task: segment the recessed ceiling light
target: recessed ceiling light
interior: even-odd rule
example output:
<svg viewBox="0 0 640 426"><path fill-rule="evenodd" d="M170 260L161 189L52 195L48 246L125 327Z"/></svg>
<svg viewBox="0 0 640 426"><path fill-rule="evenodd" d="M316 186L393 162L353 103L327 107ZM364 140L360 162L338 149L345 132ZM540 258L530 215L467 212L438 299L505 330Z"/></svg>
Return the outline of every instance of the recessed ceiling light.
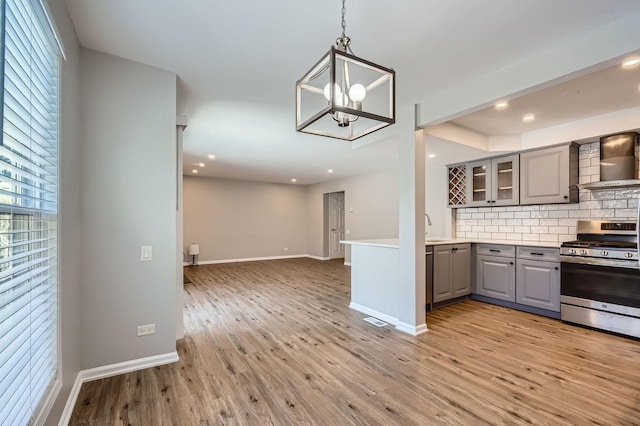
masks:
<svg viewBox="0 0 640 426"><path fill-rule="evenodd" d="M206 167L204 166L206 165L202 162L200 163L196 164L202 168Z"/></svg>
<svg viewBox="0 0 640 426"><path fill-rule="evenodd" d="M509 105L508 101L504 100L500 101L498 101L494 106L495 109L498 110L504 110L508 108L509 106Z"/></svg>
<svg viewBox="0 0 640 426"><path fill-rule="evenodd" d="M198 170L197 169L193 169L192 172L193 174L197 174L198 172Z"/></svg>
<svg viewBox="0 0 640 426"><path fill-rule="evenodd" d="M297 179L293 178L291 180L292 184L293 183L297 182Z"/></svg>
<svg viewBox="0 0 640 426"><path fill-rule="evenodd" d="M436 154L431 153L433 154L428 154L428 156L426 157L431 158L435 158L436 156Z"/></svg>
<svg viewBox="0 0 640 426"><path fill-rule="evenodd" d="M531 122L535 120L535 115L531 113L527 114L525 114L522 118L523 122Z"/></svg>
<svg viewBox="0 0 640 426"><path fill-rule="evenodd" d="M215 155L211 154L209 156L208 154L208 158L211 160L214 160L216 158Z"/></svg>
<svg viewBox="0 0 640 426"><path fill-rule="evenodd" d="M627 59L622 63L622 67L625 68L633 68L640 64L640 58L636 57L634 57L632 58Z"/></svg>
<svg viewBox="0 0 640 426"><path fill-rule="evenodd" d="M330 174L333 173L333 169L329 169L326 171Z"/></svg>

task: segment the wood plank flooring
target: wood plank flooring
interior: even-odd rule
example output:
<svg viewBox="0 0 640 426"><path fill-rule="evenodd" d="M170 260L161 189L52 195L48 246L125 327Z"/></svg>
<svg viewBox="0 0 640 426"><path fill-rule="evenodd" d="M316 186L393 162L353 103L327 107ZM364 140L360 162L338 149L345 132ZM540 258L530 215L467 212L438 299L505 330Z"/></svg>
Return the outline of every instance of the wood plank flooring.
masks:
<svg viewBox="0 0 640 426"><path fill-rule="evenodd" d="M429 332L416 338L387 327L378 328L362 320L365 316L349 309L349 268L336 261L290 259L273 261L211 265L186 268L185 272L193 283L185 286L185 339L177 344L180 362L83 384L72 418L72 425L301 425L404 425L449 424L640 425L640 342L566 324L559 321L472 301L436 310L427 317Z"/></svg>

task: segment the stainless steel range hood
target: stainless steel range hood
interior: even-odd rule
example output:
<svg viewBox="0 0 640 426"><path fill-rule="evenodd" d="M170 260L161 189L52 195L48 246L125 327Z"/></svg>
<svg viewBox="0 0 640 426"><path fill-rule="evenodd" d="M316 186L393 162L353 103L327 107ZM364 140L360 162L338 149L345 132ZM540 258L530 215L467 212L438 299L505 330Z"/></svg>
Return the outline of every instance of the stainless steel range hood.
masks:
<svg viewBox="0 0 640 426"><path fill-rule="evenodd" d="M640 180L636 169L638 161L635 155L636 146L638 138L638 133L634 132L628 132L608 136L600 138L600 182L596 182L579 185L580 188L587 189L599 189L624 188L640 186Z"/></svg>

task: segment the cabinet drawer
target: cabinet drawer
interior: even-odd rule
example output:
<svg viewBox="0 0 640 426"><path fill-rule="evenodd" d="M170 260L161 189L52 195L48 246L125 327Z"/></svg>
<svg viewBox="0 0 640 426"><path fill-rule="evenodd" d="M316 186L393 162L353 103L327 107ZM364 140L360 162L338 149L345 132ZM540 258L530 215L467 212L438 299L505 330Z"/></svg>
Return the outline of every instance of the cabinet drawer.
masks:
<svg viewBox="0 0 640 426"><path fill-rule="evenodd" d="M560 249L558 248L543 247L523 246L518 246L517 249L517 258L522 259L529 259L541 261L552 262L560 262Z"/></svg>
<svg viewBox="0 0 640 426"><path fill-rule="evenodd" d="M479 255L497 256L502 257L508 257L512 258L515 257L515 246L508 245L492 244L476 244L476 254Z"/></svg>

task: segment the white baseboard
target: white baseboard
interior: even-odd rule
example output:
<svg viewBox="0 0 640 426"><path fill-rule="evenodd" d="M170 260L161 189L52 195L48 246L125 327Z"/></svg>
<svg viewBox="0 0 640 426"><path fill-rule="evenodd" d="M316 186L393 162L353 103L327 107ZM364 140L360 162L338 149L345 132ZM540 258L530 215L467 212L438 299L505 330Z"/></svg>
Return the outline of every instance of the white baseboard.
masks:
<svg viewBox="0 0 640 426"><path fill-rule="evenodd" d="M347 266L351 266L351 262L346 262L345 260L344 265Z"/></svg>
<svg viewBox="0 0 640 426"><path fill-rule="evenodd" d="M395 326L398 324L398 319L389 315L367 307L353 302L349 303L349 308L368 315L372 316Z"/></svg>
<svg viewBox="0 0 640 426"><path fill-rule="evenodd" d="M109 365L79 371L69 395L59 422L59 426L67 426L69 422L81 388L83 383L95 380L144 369L179 361L178 353L174 351L170 353L137 359Z"/></svg>
<svg viewBox="0 0 640 426"><path fill-rule="evenodd" d="M200 261L195 264L197 265L222 264L226 263L249 262L255 261L274 260L286 259L301 258L305 257L317 260L331 260L327 257L322 257L306 254L301 255L274 256L272 256L249 258L225 259L220 260ZM192 263L183 262L183 266L190 266Z"/></svg>
<svg viewBox="0 0 640 426"><path fill-rule="evenodd" d="M415 326L402 322L398 321L396 325L396 329L403 332L416 336L426 333L428 329L425 323L417 326Z"/></svg>
<svg viewBox="0 0 640 426"><path fill-rule="evenodd" d="M328 257L324 257L312 255L307 254L306 257L317 260L325 261L331 259Z"/></svg>

